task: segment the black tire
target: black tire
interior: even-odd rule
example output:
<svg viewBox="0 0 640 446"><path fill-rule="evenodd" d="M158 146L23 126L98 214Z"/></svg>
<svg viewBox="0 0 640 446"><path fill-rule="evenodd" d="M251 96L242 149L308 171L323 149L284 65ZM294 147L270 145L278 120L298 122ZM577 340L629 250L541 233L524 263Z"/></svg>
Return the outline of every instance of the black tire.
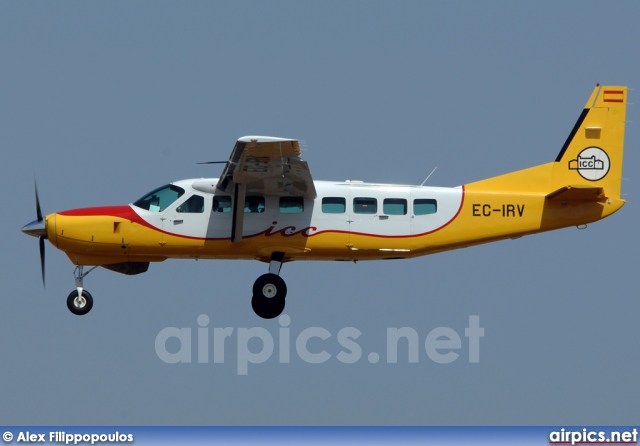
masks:
<svg viewBox="0 0 640 446"><path fill-rule="evenodd" d="M260 317L264 319L272 319L278 317L283 311L285 307L285 299L276 299L272 298L270 299L266 299L259 295L254 295L251 302L254 312Z"/></svg>
<svg viewBox="0 0 640 446"><path fill-rule="evenodd" d="M269 273L261 276L256 280L253 286L253 296L259 296L267 300L276 299L274 300L285 299L287 292L287 288L283 279L279 275Z"/></svg>
<svg viewBox="0 0 640 446"><path fill-rule="evenodd" d="M252 308L257 315L265 319L271 319L277 317L283 312L285 305L285 299L287 292L287 288L283 279L279 275L269 273L261 276L256 280L253 286Z"/></svg>
<svg viewBox="0 0 640 446"><path fill-rule="evenodd" d="M77 302L76 299L78 296L78 291L74 289L69 295L67 299L67 307L73 314L78 315L85 315L92 309L93 305L93 299L91 295L87 290L83 290L82 294L82 298L80 302Z"/></svg>

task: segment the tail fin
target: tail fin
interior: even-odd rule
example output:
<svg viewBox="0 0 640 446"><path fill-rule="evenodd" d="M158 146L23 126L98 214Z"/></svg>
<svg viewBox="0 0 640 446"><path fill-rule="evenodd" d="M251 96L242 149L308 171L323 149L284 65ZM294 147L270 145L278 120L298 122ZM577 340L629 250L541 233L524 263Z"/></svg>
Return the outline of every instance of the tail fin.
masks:
<svg viewBox="0 0 640 446"><path fill-rule="evenodd" d="M597 85L590 97L576 124L553 164L552 171L552 186L557 194L572 189L576 190L583 189L600 190L603 196L612 199L620 198L626 109L627 101L627 86L601 86Z"/></svg>

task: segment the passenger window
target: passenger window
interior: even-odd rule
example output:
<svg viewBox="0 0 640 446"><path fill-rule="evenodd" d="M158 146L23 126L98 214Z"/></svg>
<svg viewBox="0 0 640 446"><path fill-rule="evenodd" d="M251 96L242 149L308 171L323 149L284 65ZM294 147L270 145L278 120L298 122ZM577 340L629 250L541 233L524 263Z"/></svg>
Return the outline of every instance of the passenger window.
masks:
<svg viewBox="0 0 640 446"><path fill-rule="evenodd" d="M162 212L185 193L184 189L174 185L166 185L155 190L133 203L137 207L153 212Z"/></svg>
<svg viewBox="0 0 640 446"><path fill-rule="evenodd" d="M245 200L245 204L244 211L246 213L263 213L265 209L265 201L264 197L260 196L247 196Z"/></svg>
<svg viewBox="0 0 640 446"><path fill-rule="evenodd" d="M191 197L182 204L175 209L179 213L204 213L204 198L198 195L194 195Z"/></svg>
<svg viewBox="0 0 640 446"><path fill-rule="evenodd" d="M346 209L346 199L342 197L326 197L322 199L322 213L345 213Z"/></svg>
<svg viewBox="0 0 640 446"><path fill-rule="evenodd" d="M280 197L279 201L279 205L280 213L289 214L296 214L303 213L304 209L304 201L303 197Z"/></svg>
<svg viewBox="0 0 640 446"><path fill-rule="evenodd" d="M213 207L212 211L222 213L230 213L232 210L232 204L230 196L214 196L213 201Z"/></svg>
<svg viewBox="0 0 640 446"><path fill-rule="evenodd" d="M437 200L433 199L415 199L413 203L413 209L415 215L422 215L433 214L437 212Z"/></svg>
<svg viewBox="0 0 640 446"><path fill-rule="evenodd" d="M383 204L383 213L387 215L406 215L407 211L407 199L388 198L390 199L384 199Z"/></svg>
<svg viewBox="0 0 640 446"><path fill-rule="evenodd" d="M354 213L361 214L377 214L377 200L374 198L354 198L353 203L353 209Z"/></svg>

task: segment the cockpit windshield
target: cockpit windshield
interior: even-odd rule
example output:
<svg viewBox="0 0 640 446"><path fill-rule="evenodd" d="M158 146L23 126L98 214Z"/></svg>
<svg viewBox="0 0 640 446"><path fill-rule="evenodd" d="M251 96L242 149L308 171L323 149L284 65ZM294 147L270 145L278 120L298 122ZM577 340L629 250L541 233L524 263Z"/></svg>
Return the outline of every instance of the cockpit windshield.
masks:
<svg viewBox="0 0 640 446"><path fill-rule="evenodd" d="M155 190L133 203L137 207L153 212L162 212L185 193L185 190L177 186L169 184L161 187Z"/></svg>

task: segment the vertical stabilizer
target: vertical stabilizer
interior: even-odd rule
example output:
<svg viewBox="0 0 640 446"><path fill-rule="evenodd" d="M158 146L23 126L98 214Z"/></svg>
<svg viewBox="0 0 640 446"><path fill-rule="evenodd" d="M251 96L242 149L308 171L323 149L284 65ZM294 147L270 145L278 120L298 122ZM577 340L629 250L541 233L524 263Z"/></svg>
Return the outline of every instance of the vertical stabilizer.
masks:
<svg viewBox="0 0 640 446"><path fill-rule="evenodd" d="M605 196L611 198L619 198L621 186L625 121L627 98L627 86L601 86L597 85L555 161L552 173L553 188L577 185L602 188Z"/></svg>

